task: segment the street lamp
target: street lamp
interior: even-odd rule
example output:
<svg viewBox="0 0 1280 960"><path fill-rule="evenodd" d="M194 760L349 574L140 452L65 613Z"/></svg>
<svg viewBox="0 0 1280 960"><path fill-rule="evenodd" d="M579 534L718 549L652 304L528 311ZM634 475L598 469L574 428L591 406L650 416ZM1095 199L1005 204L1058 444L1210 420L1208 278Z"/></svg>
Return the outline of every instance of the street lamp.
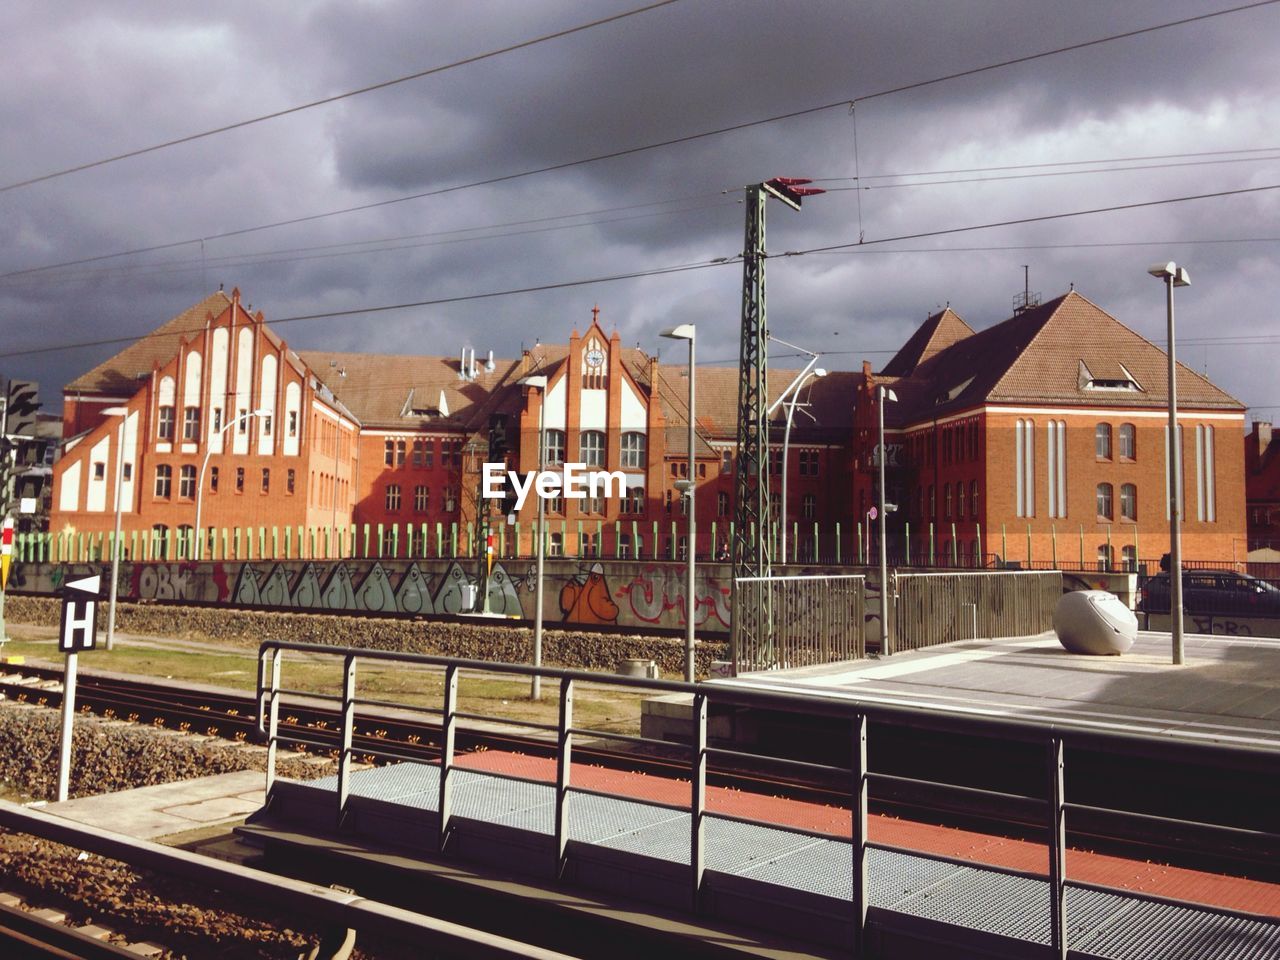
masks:
<svg viewBox="0 0 1280 960"><path fill-rule="evenodd" d="M104 416L120 417L120 422L117 429L116 457L117 465L115 479L114 530L109 595L109 608L106 641L106 650L111 651L113 647L118 589L119 561L121 542L122 483L123 477L125 417L128 408L120 406L113 406L102 411Z"/></svg>
<svg viewBox="0 0 1280 960"><path fill-rule="evenodd" d="M792 349L798 350L810 357L807 364L785 389L779 395L766 411L766 418L771 418L781 404L789 401L786 427L784 433L783 454L781 467L782 479L780 521L781 530L780 543L780 553L783 564L787 563L787 545L786 541L787 519L787 469L789 446L789 436L796 404L800 390L811 376L824 377L826 373L825 369L815 367L820 355L770 335L769 340Z"/></svg>
<svg viewBox="0 0 1280 960"><path fill-rule="evenodd" d="M1173 288L1190 286L1188 270L1171 261L1151 266L1148 274L1164 281L1166 288L1169 440L1167 445L1169 452L1170 569L1170 605L1172 652L1172 661L1176 666L1184 663L1183 620L1183 602L1181 572L1181 524L1180 507L1182 450L1177 425L1175 333Z"/></svg>
<svg viewBox="0 0 1280 960"><path fill-rule="evenodd" d="M682 487L682 494L686 499L688 521L686 558L687 564L686 607L686 650L685 681L692 683L695 679L695 622L696 522L695 499L696 476L695 469L695 353L696 328L694 324L683 324L661 331L662 338L688 340L688 477L683 485L677 482L677 487Z"/></svg>
<svg viewBox="0 0 1280 960"><path fill-rule="evenodd" d="M199 560L203 558L205 539L201 525L203 492L205 474L212 451L212 443L207 443L205 455L202 462L197 488L195 521L196 549L195 559ZM227 421L219 430L215 436L222 438L233 425L243 423L247 427L248 418L269 415L271 411L263 408L259 408Z"/></svg>
<svg viewBox="0 0 1280 960"><path fill-rule="evenodd" d="M533 641L533 667L540 667L542 658L543 607L545 535L545 500L539 493L538 505L535 588L534 634ZM539 391L540 395L538 426L538 473L542 472L545 445L544 430L545 397L548 380L545 375L527 376L517 382L521 385ZM536 672L531 679L531 700L541 700L541 677Z"/></svg>
<svg viewBox="0 0 1280 960"><path fill-rule="evenodd" d="M878 519L880 547L881 633L881 655L888 655L892 653L888 627L890 604L887 556L886 523L887 506L886 499L886 466L887 454L884 433L884 405L886 401L897 402L898 399L894 391L881 384L878 387L878 438L879 484L879 514Z"/></svg>

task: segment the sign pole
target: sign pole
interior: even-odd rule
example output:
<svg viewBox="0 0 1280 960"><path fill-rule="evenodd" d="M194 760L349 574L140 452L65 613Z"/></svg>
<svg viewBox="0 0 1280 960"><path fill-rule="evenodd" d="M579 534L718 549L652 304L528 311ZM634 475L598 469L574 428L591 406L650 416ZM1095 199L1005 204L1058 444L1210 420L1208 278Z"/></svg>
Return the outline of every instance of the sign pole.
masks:
<svg viewBox="0 0 1280 960"><path fill-rule="evenodd" d="M95 649L97 636L97 612L101 575L95 575L64 583L59 647L66 654L64 675L61 734L57 788L57 802L68 800L77 670L77 659L79 651Z"/></svg>

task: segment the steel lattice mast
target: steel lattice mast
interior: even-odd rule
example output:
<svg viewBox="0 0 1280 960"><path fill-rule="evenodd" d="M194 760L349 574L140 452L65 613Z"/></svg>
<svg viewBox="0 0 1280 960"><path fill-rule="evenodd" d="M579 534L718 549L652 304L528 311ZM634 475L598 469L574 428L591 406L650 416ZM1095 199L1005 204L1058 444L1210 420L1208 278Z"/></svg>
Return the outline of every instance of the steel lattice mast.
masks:
<svg viewBox="0 0 1280 960"><path fill-rule="evenodd" d="M746 211L743 259L743 292L741 320L735 492L735 526L732 547L734 585L732 599L732 653L736 673L743 631L772 633L769 610L739 611L736 579L770 575L772 521L768 484L768 460L769 447L765 262L766 203L771 196L798 211L803 196L825 192L816 188L802 187L810 180L782 177L746 187Z"/></svg>

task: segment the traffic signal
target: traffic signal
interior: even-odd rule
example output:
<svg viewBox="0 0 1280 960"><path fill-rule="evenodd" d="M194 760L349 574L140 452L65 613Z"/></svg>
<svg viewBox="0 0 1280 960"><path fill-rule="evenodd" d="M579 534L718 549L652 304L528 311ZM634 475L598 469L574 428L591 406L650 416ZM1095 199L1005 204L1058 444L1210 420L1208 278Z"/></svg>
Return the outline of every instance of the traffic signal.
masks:
<svg viewBox="0 0 1280 960"><path fill-rule="evenodd" d="M37 412L40 406L37 383L30 381L10 379L7 388L4 433L8 435L34 435L37 421Z"/></svg>

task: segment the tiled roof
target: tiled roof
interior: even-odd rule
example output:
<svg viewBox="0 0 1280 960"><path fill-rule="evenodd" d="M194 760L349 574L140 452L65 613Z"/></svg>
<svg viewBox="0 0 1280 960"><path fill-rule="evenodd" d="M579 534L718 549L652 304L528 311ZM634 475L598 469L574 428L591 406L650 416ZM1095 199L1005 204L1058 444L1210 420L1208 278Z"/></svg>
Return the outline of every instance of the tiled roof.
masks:
<svg viewBox="0 0 1280 960"><path fill-rule="evenodd" d="M63 389L65 394L90 393L130 396L137 390L139 377L150 374L155 366L167 363L176 354L181 338L191 339L203 328L208 318L218 316L233 302L228 294L218 291L179 314L155 330L137 340L88 372L76 378Z"/></svg>
<svg viewBox="0 0 1280 960"><path fill-rule="evenodd" d="M901 403L886 409L886 417L897 425L940 416L982 403L1060 403L1092 406L1167 407L1167 354L1074 291L956 342L918 365L914 373L893 385ZM1244 409L1242 404L1190 369L1179 364L1178 402L1192 408ZM1126 369L1141 387L1137 390L1094 390L1082 382L1081 362L1096 379L1121 379Z"/></svg>
<svg viewBox="0 0 1280 960"><path fill-rule="evenodd" d="M949 307L928 317L884 368L882 373L887 376L901 377L910 375L919 365L945 349L973 334L973 329Z"/></svg>

